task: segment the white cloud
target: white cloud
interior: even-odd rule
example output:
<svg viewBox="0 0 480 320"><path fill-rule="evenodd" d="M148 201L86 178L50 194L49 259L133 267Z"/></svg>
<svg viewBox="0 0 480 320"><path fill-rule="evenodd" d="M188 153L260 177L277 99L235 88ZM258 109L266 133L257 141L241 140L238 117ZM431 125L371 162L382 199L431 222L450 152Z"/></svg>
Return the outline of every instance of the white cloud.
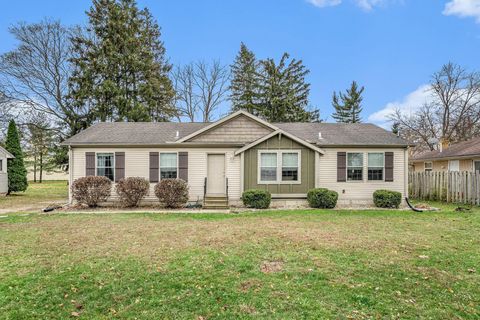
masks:
<svg viewBox="0 0 480 320"><path fill-rule="evenodd" d="M341 4L342 2L342 0L307 0L308 2L317 7L324 8L322 7L336 6Z"/></svg>
<svg viewBox="0 0 480 320"><path fill-rule="evenodd" d="M445 15L451 15L461 17L472 17L476 18L476 22L480 24L480 0L452 0L446 4L443 13Z"/></svg>
<svg viewBox="0 0 480 320"><path fill-rule="evenodd" d="M374 123L378 125L387 129L390 129L391 125L391 121L389 119L389 115L393 114L397 108L398 109L407 114L412 113L419 109L423 105L426 103L431 102L432 99L429 85L422 85L414 91L410 93L406 96L400 101L396 101L387 103L382 109L372 114L368 118L368 122Z"/></svg>
<svg viewBox="0 0 480 320"><path fill-rule="evenodd" d="M356 4L361 8L366 11L371 11L374 7L375 6L385 3L385 0L355 0Z"/></svg>

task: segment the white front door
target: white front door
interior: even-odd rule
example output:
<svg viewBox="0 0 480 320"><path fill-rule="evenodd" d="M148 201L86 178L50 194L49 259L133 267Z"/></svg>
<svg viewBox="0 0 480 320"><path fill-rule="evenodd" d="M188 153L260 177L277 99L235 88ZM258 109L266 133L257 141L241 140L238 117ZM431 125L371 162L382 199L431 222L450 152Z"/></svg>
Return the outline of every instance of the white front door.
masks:
<svg viewBox="0 0 480 320"><path fill-rule="evenodd" d="M208 154L207 157L208 166L207 169L207 195L223 195L226 193L225 186L225 154Z"/></svg>

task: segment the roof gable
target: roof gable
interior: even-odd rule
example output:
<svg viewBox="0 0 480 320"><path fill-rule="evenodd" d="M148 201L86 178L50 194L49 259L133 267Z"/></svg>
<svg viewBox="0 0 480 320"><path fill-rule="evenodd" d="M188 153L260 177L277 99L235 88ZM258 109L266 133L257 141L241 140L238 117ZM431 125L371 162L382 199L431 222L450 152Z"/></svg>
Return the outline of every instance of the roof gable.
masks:
<svg viewBox="0 0 480 320"><path fill-rule="evenodd" d="M275 126L247 112L241 110L223 118L177 141L177 143L187 142L226 142L247 143L255 140L277 129ZM223 139L225 141L219 141Z"/></svg>
<svg viewBox="0 0 480 320"><path fill-rule="evenodd" d="M0 146L0 155L4 155L7 158L11 159L15 158L11 153L4 148Z"/></svg>

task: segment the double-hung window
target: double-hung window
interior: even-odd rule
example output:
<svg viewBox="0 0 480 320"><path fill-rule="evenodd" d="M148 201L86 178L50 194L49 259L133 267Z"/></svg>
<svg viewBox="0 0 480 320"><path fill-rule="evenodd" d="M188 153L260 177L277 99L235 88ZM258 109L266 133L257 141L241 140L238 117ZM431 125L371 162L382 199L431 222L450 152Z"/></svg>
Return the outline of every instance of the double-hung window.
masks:
<svg viewBox="0 0 480 320"><path fill-rule="evenodd" d="M368 153L368 180L371 181L378 181L383 180L384 166L384 153Z"/></svg>
<svg viewBox="0 0 480 320"><path fill-rule="evenodd" d="M363 179L363 153L347 153L347 180L350 181L362 181Z"/></svg>
<svg viewBox="0 0 480 320"><path fill-rule="evenodd" d="M480 171L480 161L474 161L474 163L473 168L474 166L474 171L475 173L479 173Z"/></svg>
<svg viewBox="0 0 480 320"><path fill-rule="evenodd" d="M273 182L277 181L277 165L278 167L277 158L277 153L275 152L263 152L261 153L260 154L260 181L265 182Z"/></svg>
<svg viewBox="0 0 480 320"><path fill-rule="evenodd" d="M97 153L97 176L104 176L108 178L112 181L114 180L114 154L112 153Z"/></svg>
<svg viewBox="0 0 480 320"><path fill-rule="evenodd" d="M433 169L433 163L431 162L424 162L424 171L427 172L431 172Z"/></svg>
<svg viewBox="0 0 480 320"><path fill-rule="evenodd" d="M274 151L259 151L259 183L286 183L284 184L293 183L300 183L300 151L293 150L283 151L282 150Z"/></svg>
<svg viewBox="0 0 480 320"><path fill-rule="evenodd" d="M0 173L3 172L3 159L0 159Z"/></svg>
<svg viewBox="0 0 480 320"><path fill-rule="evenodd" d="M282 181L298 181L298 157L299 157L298 153L288 153L284 152L286 153L282 153Z"/></svg>
<svg viewBox="0 0 480 320"><path fill-rule="evenodd" d="M177 177L177 153L160 153L160 179L176 179Z"/></svg>

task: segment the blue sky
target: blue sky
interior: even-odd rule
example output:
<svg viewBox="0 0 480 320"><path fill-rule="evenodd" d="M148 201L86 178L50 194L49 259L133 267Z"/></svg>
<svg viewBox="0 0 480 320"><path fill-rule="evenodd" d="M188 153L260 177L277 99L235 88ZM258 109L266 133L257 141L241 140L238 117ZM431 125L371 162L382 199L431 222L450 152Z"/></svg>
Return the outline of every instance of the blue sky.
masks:
<svg viewBox="0 0 480 320"><path fill-rule="evenodd" d="M425 89L432 73L438 70L446 62L453 61L467 68L480 70L480 0L228 0L187 0L177 1L155 0L140 0L138 5L148 7L162 28L164 42L171 62L181 64L200 59L219 59L225 64L231 64L242 40L259 58L272 57L278 59L285 50L295 58L302 59L311 72L308 77L311 87L310 104L320 108L323 118L332 121L331 95L334 90L345 90L353 79L365 86L363 121L384 124L384 115L394 107L411 108L428 98ZM82 24L86 22L85 12L90 6L90 0L66 1L62 0L24 1L18 0L3 2L0 23L0 54L15 47L15 42L6 29L17 21L35 22L45 17L57 18L66 24Z"/></svg>

